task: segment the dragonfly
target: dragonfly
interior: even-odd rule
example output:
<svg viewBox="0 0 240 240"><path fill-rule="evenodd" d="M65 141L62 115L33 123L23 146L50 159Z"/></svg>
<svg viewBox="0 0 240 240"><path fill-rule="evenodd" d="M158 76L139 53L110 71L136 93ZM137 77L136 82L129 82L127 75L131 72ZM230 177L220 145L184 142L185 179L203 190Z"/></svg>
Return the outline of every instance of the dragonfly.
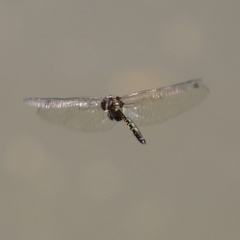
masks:
<svg viewBox="0 0 240 240"><path fill-rule="evenodd" d="M140 126L151 125L163 122L178 115L191 108L200 102L205 98L209 91L208 87L204 85L200 78L164 87L141 91L129 94L121 97L109 95L105 97L83 97L61 98L28 98L23 101L28 105L38 108L37 114L46 120L53 123L63 125L68 128L74 129L87 132L102 131L110 129L114 126L116 122L124 121L129 128L140 143L146 144L146 141L138 127Z"/></svg>

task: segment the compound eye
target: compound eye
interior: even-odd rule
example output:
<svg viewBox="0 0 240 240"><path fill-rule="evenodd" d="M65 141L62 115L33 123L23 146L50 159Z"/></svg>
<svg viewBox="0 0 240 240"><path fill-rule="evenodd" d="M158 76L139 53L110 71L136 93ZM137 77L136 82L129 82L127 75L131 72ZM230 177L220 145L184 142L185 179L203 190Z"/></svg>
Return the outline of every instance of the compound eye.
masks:
<svg viewBox="0 0 240 240"><path fill-rule="evenodd" d="M106 109L107 107L107 103L105 99L104 98L101 102L101 106L104 111L108 110Z"/></svg>

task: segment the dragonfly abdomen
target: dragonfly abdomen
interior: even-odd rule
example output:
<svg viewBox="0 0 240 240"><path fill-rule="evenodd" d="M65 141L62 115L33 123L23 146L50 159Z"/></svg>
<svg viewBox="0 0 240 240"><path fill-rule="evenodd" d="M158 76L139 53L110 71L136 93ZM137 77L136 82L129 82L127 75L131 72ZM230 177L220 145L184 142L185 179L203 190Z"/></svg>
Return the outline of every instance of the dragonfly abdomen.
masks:
<svg viewBox="0 0 240 240"><path fill-rule="evenodd" d="M133 133L134 135L138 140L140 142L143 144L146 144L146 141L142 135L140 131L134 122L128 117L119 109L117 111L120 116L121 116L122 120L126 123L129 128Z"/></svg>

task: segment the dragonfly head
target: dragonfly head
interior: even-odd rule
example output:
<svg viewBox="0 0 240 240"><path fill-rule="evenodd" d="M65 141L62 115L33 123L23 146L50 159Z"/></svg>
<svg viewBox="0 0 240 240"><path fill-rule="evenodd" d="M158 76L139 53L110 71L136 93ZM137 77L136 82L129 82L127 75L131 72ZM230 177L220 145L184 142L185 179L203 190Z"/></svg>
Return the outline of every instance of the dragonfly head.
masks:
<svg viewBox="0 0 240 240"><path fill-rule="evenodd" d="M111 111L116 111L117 109L122 108L124 104L123 103L120 97L117 96L117 97L110 95L108 96L103 98L101 102L101 106L103 110L107 112L109 111L113 112Z"/></svg>

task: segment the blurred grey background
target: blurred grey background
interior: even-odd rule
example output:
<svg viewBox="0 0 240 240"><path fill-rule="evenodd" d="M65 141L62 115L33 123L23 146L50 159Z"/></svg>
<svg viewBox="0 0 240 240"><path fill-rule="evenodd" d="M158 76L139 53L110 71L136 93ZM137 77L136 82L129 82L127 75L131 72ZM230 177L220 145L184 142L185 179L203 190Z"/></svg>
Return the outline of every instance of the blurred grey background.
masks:
<svg viewBox="0 0 240 240"><path fill-rule="evenodd" d="M188 240L196 239L213 240L240 239L240 113L239 109L240 97L240 4L239 0L226 1L158 0L101 1L91 0L6 1L0 0L0 7L0 97L1 115L0 208L0 239L7 240L79 239L84 240L103 239L128 240L141 239ZM70 131L43 121L35 115L36 110L23 104L22 99L28 97L57 97L123 95L137 91L169 85L200 77L210 89L210 94L201 104L178 117L162 124L140 128L147 141L147 146L140 145L122 121L109 131L96 133L85 133Z"/></svg>

